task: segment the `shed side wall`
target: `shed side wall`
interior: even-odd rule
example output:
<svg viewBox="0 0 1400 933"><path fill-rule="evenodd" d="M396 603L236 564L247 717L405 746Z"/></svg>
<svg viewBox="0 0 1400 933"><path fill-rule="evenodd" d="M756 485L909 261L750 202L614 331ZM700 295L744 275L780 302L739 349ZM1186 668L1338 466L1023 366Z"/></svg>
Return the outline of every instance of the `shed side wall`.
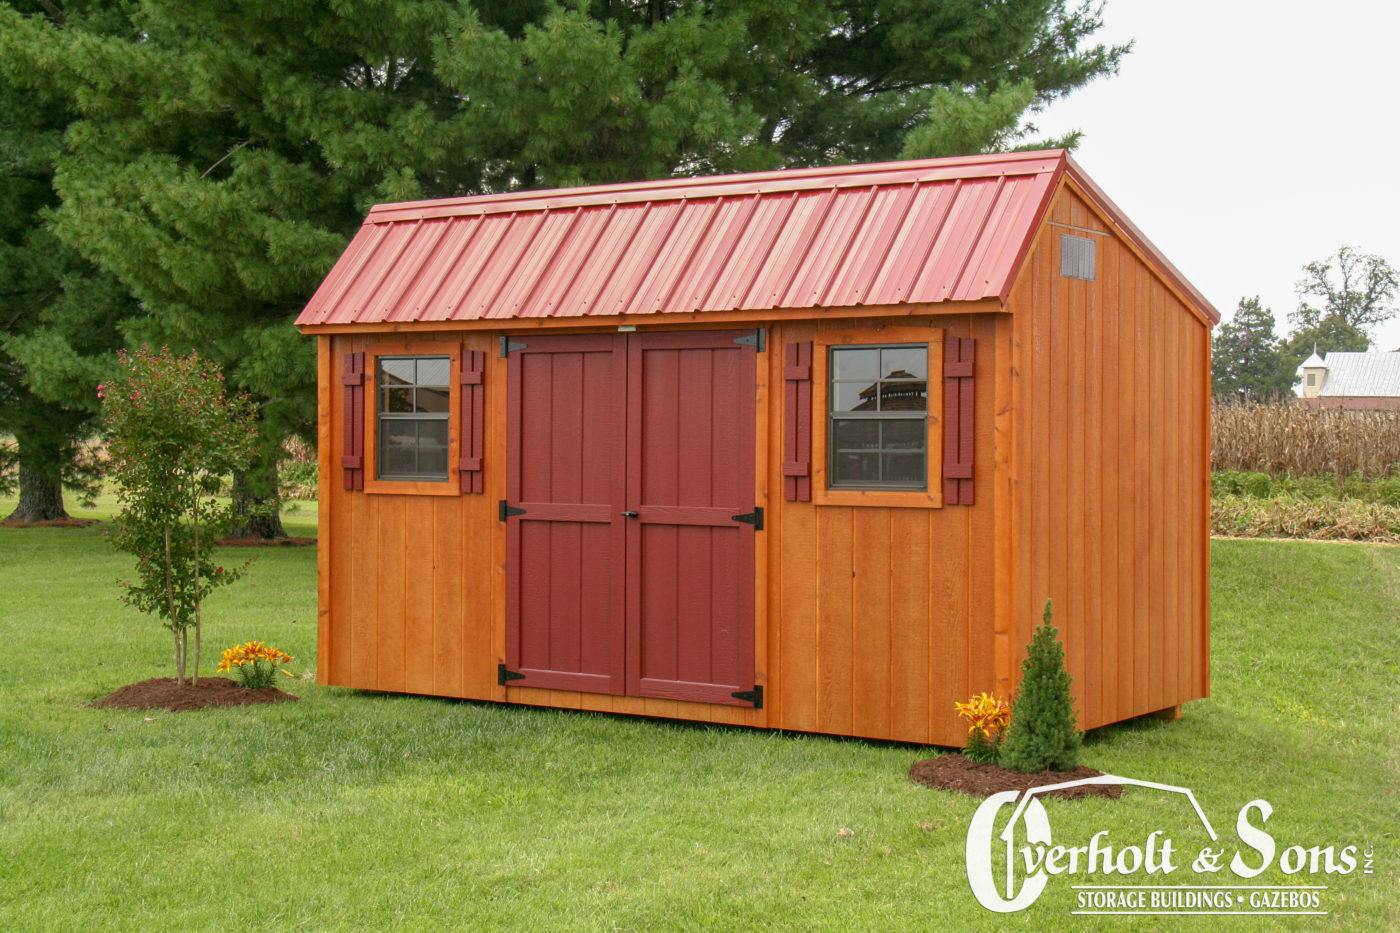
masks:
<svg viewBox="0 0 1400 933"><path fill-rule="evenodd" d="M994 635L997 627L995 509L1006 504L994 494L994 474L1005 468L1005 452L995 452L997 371L1008 359L1011 321L1006 314L949 314L932 318L879 321L788 321L775 328L774 346L813 339L819 331L915 324L945 327L944 338L976 338L975 505L934 508L841 507L782 499L782 432L775 431L768 437L773 538L769 543L773 724L781 728L957 746L966 738L966 728L955 716L953 704L978 691L995 689L998 670ZM782 352L769 352L770 383L781 384ZM769 423L782 425L782 393L774 392ZM942 428L934 421L930 433L937 439Z"/></svg>
<svg viewBox="0 0 1400 933"><path fill-rule="evenodd" d="M1206 325L1126 243L1111 235L1086 234L1071 228L1105 231L1110 227L1068 183L1060 191L1012 293L1015 434L1013 496L1015 606L1011 663L1002 676L1010 688L1047 598L1054 599L1054 620L1065 644L1081 728L1090 728L1173 706L1208 694L1208 446L1209 334ZM1060 275L1060 235L1087 235L1096 242L1097 277L1090 282Z"/></svg>
<svg viewBox="0 0 1400 933"><path fill-rule="evenodd" d="M486 495L387 495L344 490L338 465L344 442L343 393L339 391L339 375L344 355L398 340L408 354L418 342L442 341L495 355L491 335L470 333L424 333L396 339L377 332L363 336L338 335L320 338L328 349L323 367L330 370L331 391L323 398L321 415L322 509L330 527L317 544L323 553L323 625L317 672L324 683L365 689L488 699L495 687L490 610L495 591L491 534L481 532L495 521L495 497L490 493L501 477L498 457L485 462ZM372 418L373 399L366 399L366 410Z"/></svg>
<svg viewBox="0 0 1400 933"><path fill-rule="evenodd" d="M976 691L994 689L1006 655L1005 609L997 599L995 525L1010 512L993 484L1005 480L1008 452L994 448L994 436L1006 437L1006 379L996 377L1009 355L1011 323L1009 315L981 313L866 320L787 321L770 326L768 352L761 356L757 408L758 457L755 502L767 510L766 530L757 537L756 672L766 691L764 710L654 699L511 687L508 693L495 682L496 663L504 659L504 536L494 507L505 495L505 361L499 358L494 335L471 331L324 336L321 442L324 500L321 681L341 686L785 728L950 745L961 744L966 730L954 716L953 703ZM976 337L975 479L978 504L929 509L828 506L782 500L783 393L767 390L782 383L782 345L830 330L858 327L862 333L885 324L945 327L945 337ZM338 367L346 354L404 341L404 353L416 342L454 342L488 353L484 495L420 496L346 492L337 469L344 438Z"/></svg>

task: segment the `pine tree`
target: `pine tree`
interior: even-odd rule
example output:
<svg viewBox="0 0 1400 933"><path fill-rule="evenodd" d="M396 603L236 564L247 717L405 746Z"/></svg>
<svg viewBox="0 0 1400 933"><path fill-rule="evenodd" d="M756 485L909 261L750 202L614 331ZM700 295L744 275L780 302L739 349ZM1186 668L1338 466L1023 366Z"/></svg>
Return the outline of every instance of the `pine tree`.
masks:
<svg viewBox="0 0 1400 933"><path fill-rule="evenodd" d="M0 81L0 279L0 431L15 438L13 446L0 445L0 486L19 495L11 520L44 521L66 517L63 495L65 485L85 496L95 492L96 462L81 443L97 429L97 401L93 390L122 340L116 324L136 308L117 283L56 238L45 219L58 202L52 183L64 133L76 115L72 107L49 86ZM60 15L53 4L17 2L15 8L35 16L60 16L73 33L101 34L124 21L110 0L73 0Z"/></svg>
<svg viewBox="0 0 1400 933"><path fill-rule="evenodd" d="M124 28L88 30L46 1L35 11L0 5L0 78L17 89L54 94L76 113L57 159L54 229L60 240L136 296L143 313L122 329L128 343L198 350L221 365L234 388L250 393L258 408L261 453L235 486L243 498L273 497L280 444L289 434L315 431L315 351L290 325L374 202L715 172L942 154L1018 145L1035 132L1026 115L1117 67L1125 50L1089 42L1100 24L1098 7L1066 8L1064 0L778 0L608 0L580 5L454 0L233 0L223 3L137 0L114 5ZM281 530L271 524L244 532L267 535Z"/></svg>
<svg viewBox="0 0 1400 933"><path fill-rule="evenodd" d="M1247 399L1266 400L1287 394L1292 387L1296 363L1289 365L1289 361L1281 352L1281 343L1274 333L1275 318L1271 310L1263 307L1257 297L1241 299L1233 318L1219 327L1212 346L1212 370L1213 392L1216 396L1239 400Z"/></svg>
<svg viewBox="0 0 1400 933"><path fill-rule="evenodd" d="M1011 722L1000 750L999 761L1004 767L1025 772L1072 770L1077 764L1082 737L1076 728L1076 717L1070 692L1071 679L1065 667L1064 649L1058 639L1058 630L1051 622L1051 602L1047 599L1042 623L1035 631L1024 662L1019 690L1012 704Z"/></svg>

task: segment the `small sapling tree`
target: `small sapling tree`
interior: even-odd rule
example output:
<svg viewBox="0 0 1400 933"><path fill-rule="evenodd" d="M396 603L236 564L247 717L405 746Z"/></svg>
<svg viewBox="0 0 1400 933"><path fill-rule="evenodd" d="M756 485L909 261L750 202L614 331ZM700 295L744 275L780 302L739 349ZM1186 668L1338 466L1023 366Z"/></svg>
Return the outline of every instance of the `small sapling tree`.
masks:
<svg viewBox="0 0 1400 933"><path fill-rule="evenodd" d="M252 406L245 397L228 395L218 366L193 354L181 357L164 348L158 353L145 349L119 354L120 376L114 384L97 387L109 440L110 472L121 506L110 540L137 559L137 579L123 582L124 601L143 612L157 614L172 633L177 682L185 682L191 627L195 631L192 681L197 682L202 634L201 602L208 592L239 577L243 570L218 566L211 552L212 539L236 521L231 503L220 503L215 497L224 476L249 464L257 438Z"/></svg>
<svg viewBox="0 0 1400 933"><path fill-rule="evenodd" d="M1076 767L1081 742L1070 692L1071 679L1065 667L1064 649L1059 641L1057 628L1051 623L1052 611L1051 602L1047 599L1042 623L1035 631L1022 667L1022 677L1019 689L1012 703L1011 721L999 751L999 764L1021 772L1066 771Z"/></svg>

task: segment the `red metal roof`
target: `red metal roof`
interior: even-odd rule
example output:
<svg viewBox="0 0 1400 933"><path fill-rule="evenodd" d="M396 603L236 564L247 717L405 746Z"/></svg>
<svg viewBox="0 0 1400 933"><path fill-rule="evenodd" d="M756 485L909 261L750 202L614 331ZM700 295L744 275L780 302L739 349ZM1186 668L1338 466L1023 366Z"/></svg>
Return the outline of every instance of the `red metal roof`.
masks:
<svg viewBox="0 0 1400 933"><path fill-rule="evenodd" d="M1061 150L694 178L377 205L298 319L298 325L457 321L882 305L998 298L1004 302L1061 174L1074 165Z"/></svg>

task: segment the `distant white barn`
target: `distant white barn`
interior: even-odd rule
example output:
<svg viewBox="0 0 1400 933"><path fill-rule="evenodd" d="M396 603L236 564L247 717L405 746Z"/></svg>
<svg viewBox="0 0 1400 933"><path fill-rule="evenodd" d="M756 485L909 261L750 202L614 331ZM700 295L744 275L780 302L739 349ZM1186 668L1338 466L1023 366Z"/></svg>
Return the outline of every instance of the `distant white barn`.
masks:
<svg viewBox="0 0 1400 933"><path fill-rule="evenodd" d="M1400 410L1400 352L1379 351L1353 352L1334 351L1322 356L1315 351L1296 371L1301 381L1299 403L1309 407L1355 410Z"/></svg>

